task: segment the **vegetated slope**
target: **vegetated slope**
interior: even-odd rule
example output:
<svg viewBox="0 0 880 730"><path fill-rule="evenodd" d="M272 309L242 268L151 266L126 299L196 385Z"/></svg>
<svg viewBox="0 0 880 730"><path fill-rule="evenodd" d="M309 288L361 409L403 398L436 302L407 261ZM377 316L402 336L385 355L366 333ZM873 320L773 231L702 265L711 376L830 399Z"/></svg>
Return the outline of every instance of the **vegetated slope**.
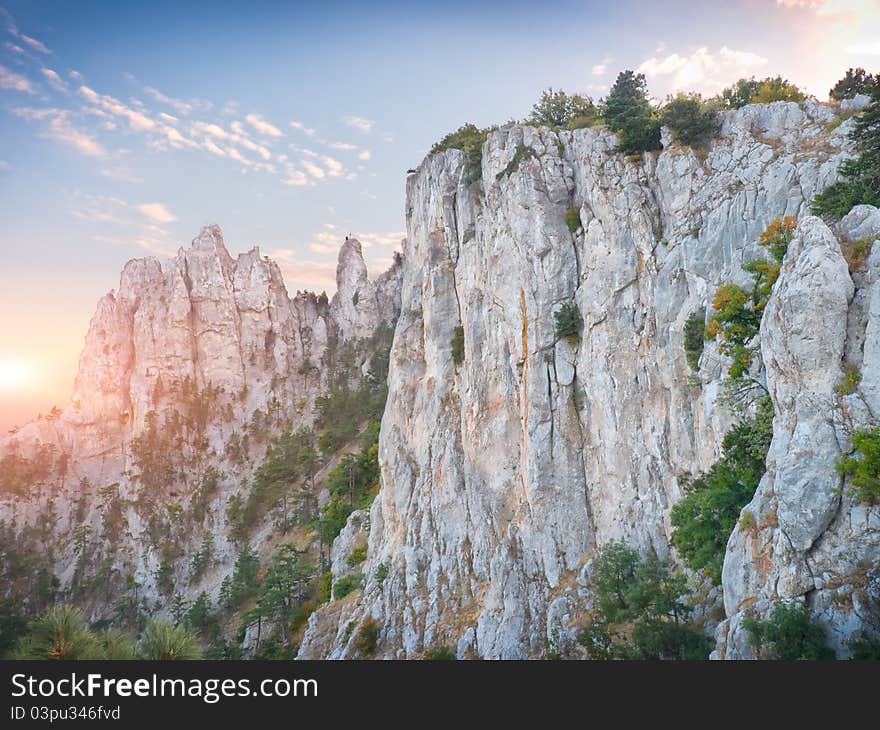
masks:
<svg viewBox="0 0 880 730"><path fill-rule="evenodd" d="M168 617L200 631L202 647L224 657L257 650L252 624L259 624L261 639L281 633L286 653L296 651L286 628L290 612L315 603L328 559L328 542L348 516L344 507L326 515L341 500L325 492L344 453L372 448L385 400L388 350L399 307L401 261L373 282L368 279L359 241L347 239L340 250L335 298L300 292L289 298L277 265L255 249L234 259L228 254L219 227L209 226L172 260L136 259L123 268L119 288L100 299L82 353L71 405L14 430L0 445L0 526L4 623L11 631L51 604L70 603L83 608L90 623L141 632L150 616ZM272 595L266 577L284 581L285 590Z"/></svg>

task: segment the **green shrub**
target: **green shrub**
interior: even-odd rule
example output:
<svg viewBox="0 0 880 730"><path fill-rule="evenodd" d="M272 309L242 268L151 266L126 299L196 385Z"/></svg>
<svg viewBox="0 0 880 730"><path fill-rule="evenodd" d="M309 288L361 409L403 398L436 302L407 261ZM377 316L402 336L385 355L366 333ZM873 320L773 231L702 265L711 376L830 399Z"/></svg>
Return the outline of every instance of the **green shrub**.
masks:
<svg viewBox="0 0 880 730"><path fill-rule="evenodd" d="M604 547L595 561L593 571L593 585L595 596L595 613L578 635L578 641L593 659L706 659L711 644L700 630L688 623L694 608L683 600L687 593L685 576L672 572L667 564L654 558L640 558L638 553L621 542L613 542Z"/></svg>
<svg viewBox="0 0 880 730"><path fill-rule="evenodd" d="M705 309L701 309L691 314L686 321L684 329L684 349L687 362L692 371L697 372L700 368L699 361L704 348L705 338Z"/></svg>
<svg viewBox="0 0 880 730"><path fill-rule="evenodd" d="M58 606L50 609L27 625L26 633L20 638L12 655L16 659L63 660L83 660L104 658L100 641L88 628L84 615L80 609L67 606Z"/></svg>
<svg viewBox="0 0 880 730"><path fill-rule="evenodd" d="M805 608L798 604L776 603L767 620L744 619L743 625L748 635L750 643L761 659L780 660L822 660L835 658L834 652L829 648L822 627L811 620Z"/></svg>
<svg viewBox="0 0 880 730"><path fill-rule="evenodd" d="M378 622L371 618L367 618L361 624L355 637L354 646L362 657L367 658L372 657L375 653L381 628Z"/></svg>
<svg viewBox="0 0 880 730"><path fill-rule="evenodd" d="M453 330L453 334L450 342L452 358L456 367L460 365L464 359L464 329L462 325L457 325Z"/></svg>
<svg viewBox="0 0 880 730"><path fill-rule="evenodd" d="M752 529L756 526L756 521L751 511L745 510L742 513L739 519L738 524L740 531L744 531Z"/></svg>
<svg viewBox="0 0 880 730"><path fill-rule="evenodd" d="M367 545L363 545L352 550L346 560L347 565L353 568L366 560L367 552Z"/></svg>
<svg viewBox="0 0 880 730"><path fill-rule="evenodd" d="M737 109L750 104L761 83L753 78L747 79L740 79L731 86L726 88L722 91L720 99L723 107L729 109Z"/></svg>
<svg viewBox="0 0 880 730"><path fill-rule="evenodd" d="M464 183L469 185L479 180L481 174L482 148L489 134L494 128L479 129L471 123L467 123L454 132L450 133L432 147L431 154L451 149L460 149L465 155L464 174Z"/></svg>
<svg viewBox="0 0 880 730"><path fill-rule="evenodd" d="M295 632L307 624L310 617L316 609L316 605L313 601L309 601L296 605L292 610L289 627L291 632Z"/></svg>
<svg viewBox="0 0 880 730"><path fill-rule="evenodd" d="M354 511L354 507L346 499L336 498L331 498L325 505L315 524L316 531L322 543L329 546L343 529L350 514Z"/></svg>
<svg viewBox="0 0 880 730"><path fill-rule="evenodd" d="M446 646L441 646L428 649L423 654L422 659L431 661L442 660L457 660L456 652L452 649Z"/></svg>
<svg viewBox="0 0 880 730"><path fill-rule="evenodd" d="M581 206L577 205L574 205L567 209L565 216L565 220L569 230L574 235L581 226L580 211Z"/></svg>
<svg viewBox="0 0 880 730"><path fill-rule="evenodd" d="M753 417L731 428L722 441L722 457L711 469L693 481L685 497L673 506L671 513L671 523L674 529L671 541L691 570L705 570L715 584L719 586L726 543L743 507L751 500L765 470L765 460L772 436L772 402L766 396L759 404Z"/></svg>
<svg viewBox="0 0 880 730"><path fill-rule="evenodd" d="M566 122L565 129L572 131L579 129L588 128L594 126L598 121L598 116L594 114L590 115L579 115L571 118Z"/></svg>
<svg viewBox="0 0 880 730"><path fill-rule="evenodd" d="M870 238L862 238L864 239L850 240L844 239L841 243L842 252L848 264L849 271L852 274L862 269L866 262L872 248L873 242Z"/></svg>
<svg viewBox="0 0 880 730"><path fill-rule="evenodd" d="M866 204L875 206L880 205L880 196L875 188L858 180L853 181L839 180L826 188L813 199L812 210L818 216L833 220L839 220L857 205ZM842 170L846 169L851 159L841 165Z"/></svg>
<svg viewBox="0 0 880 730"><path fill-rule="evenodd" d="M618 150L627 154L660 149L660 124L657 114L648 100L646 80L644 74L636 74L629 69L619 74L605 101L603 119L610 129L617 133L619 138Z"/></svg>
<svg viewBox="0 0 880 730"><path fill-rule="evenodd" d="M805 96L797 87L781 77L781 76L757 80L753 77L749 79L739 79L734 85L723 90L721 96L721 102L724 107L730 109L737 109L752 103L768 103L776 101L790 101L799 102L804 100Z"/></svg>
<svg viewBox="0 0 880 730"><path fill-rule="evenodd" d="M583 322L582 318L576 304L567 302L562 304L558 310L554 313L555 326L556 339L567 338L575 339L579 338Z"/></svg>
<svg viewBox="0 0 880 730"><path fill-rule="evenodd" d="M835 388L836 393L840 395L849 395L855 393L861 380L861 374L857 365L853 363L845 363L843 370L844 370L842 379Z"/></svg>
<svg viewBox="0 0 880 730"><path fill-rule="evenodd" d="M166 621L153 621L148 622L140 643L140 655L143 659L156 660L174 660L201 659L202 655L196 638L184 624L173 626Z"/></svg>
<svg viewBox="0 0 880 730"><path fill-rule="evenodd" d="M520 163L524 160L535 158L535 151L530 147L523 144L518 144L515 150L512 158L505 168L496 174L496 180L500 180L502 177L510 175L519 168Z"/></svg>
<svg viewBox="0 0 880 730"><path fill-rule="evenodd" d="M861 94L872 95L876 90L880 89L880 75L872 75L868 73L862 68L849 68L841 79L836 82L829 92L829 98L839 101Z"/></svg>
<svg viewBox="0 0 880 730"><path fill-rule="evenodd" d="M360 572L341 577L333 586L333 598L337 600L342 598L361 587L363 580L363 576Z"/></svg>
<svg viewBox="0 0 880 730"><path fill-rule="evenodd" d="M720 127L716 112L705 104L699 94L679 94L670 98L661 111L660 120L662 125L669 127L678 141L683 144L696 148L703 148L707 147L712 138L718 134Z"/></svg>
<svg viewBox="0 0 880 730"><path fill-rule="evenodd" d="M577 95L568 96L563 90L555 91L551 88L542 93L540 100L534 105L528 123L556 128L564 127L574 129L592 125L597 120L598 114L592 100L588 97Z"/></svg>
<svg viewBox="0 0 880 730"><path fill-rule="evenodd" d="M773 260L754 259L743 266L744 270L752 274L753 282L751 292L734 283L724 284L716 290L712 304L714 312L706 328L706 339L719 339L719 352L730 356L732 360L728 373L731 380L736 381L747 377L757 347L752 343L758 333L764 309L780 272L781 263L796 230L797 220L792 215L781 219L774 219L759 236L759 243L770 251Z"/></svg>
<svg viewBox="0 0 880 730"><path fill-rule="evenodd" d="M385 579L388 577L389 571L387 564L381 563L376 569L374 576L376 581L379 585L383 584Z"/></svg>
<svg viewBox="0 0 880 730"><path fill-rule="evenodd" d="M142 658L149 660L185 660L200 659L201 655L196 638L185 625L181 624L176 626L164 621L153 620L148 623L140 644L140 654Z"/></svg>
<svg viewBox="0 0 880 730"><path fill-rule="evenodd" d="M318 595L317 599L319 604L323 604L330 601L332 593L332 584L333 578L331 570L322 573L319 580Z"/></svg>
<svg viewBox="0 0 880 730"><path fill-rule="evenodd" d="M136 642L132 635L124 631L117 629L110 629L101 632L96 636L101 646L102 658L107 660L120 661L133 660L137 658Z"/></svg>
<svg viewBox="0 0 880 730"><path fill-rule="evenodd" d="M880 660L880 638L876 637L872 637L864 633L852 639L849 643L849 647L852 654L852 659L857 660L869 660L876 661Z"/></svg>
<svg viewBox="0 0 880 730"><path fill-rule="evenodd" d="M880 498L880 429L876 428L868 430L856 430L852 432L854 454L841 457L837 463L838 472L847 479L852 491L856 498L863 502L876 503Z"/></svg>
<svg viewBox="0 0 880 730"><path fill-rule="evenodd" d="M871 103L857 116L855 125L849 136L854 143L858 157L847 160L840 166L840 179L815 197L812 204L812 209L815 214L836 220L847 214L855 205L862 204L880 206L880 89L875 89Z"/></svg>
<svg viewBox="0 0 880 730"><path fill-rule="evenodd" d="M797 87L778 75L777 77L764 79L755 92L752 98L752 103L769 103L780 101L800 102L805 100L806 97Z"/></svg>

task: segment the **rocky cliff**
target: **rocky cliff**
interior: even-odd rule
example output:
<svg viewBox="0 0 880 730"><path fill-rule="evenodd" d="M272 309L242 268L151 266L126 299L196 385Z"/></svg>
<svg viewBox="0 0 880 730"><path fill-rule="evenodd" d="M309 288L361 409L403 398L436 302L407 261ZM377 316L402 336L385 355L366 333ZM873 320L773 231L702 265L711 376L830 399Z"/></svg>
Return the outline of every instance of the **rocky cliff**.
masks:
<svg viewBox="0 0 880 730"><path fill-rule="evenodd" d="M133 259L123 268L118 289L102 297L89 327L69 408L28 424L0 443L5 491L0 496L0 518L6 539L47 558L62 595L93 610L92 617L106 617L126 585L135 587L148 612L166 611L172 590L191 598L202 589L215 597L222 578L229 573L237 549L224 513L231 495L246 495L250 480L274 436L313 424L315 400L328 390L334 360L344 345L353 348L356 372L373 353L357 345L382 323L393 324L398 315L402 268L399 262L375 281L369 280L358 240L347 239L340 252L337 275L339 289L333 299L300 292L290 299L277 265L256 248L233 259L227 251L219 226L208 226L171 260ZM188 580L191 562L205 536L213 540L211 568L203 580ZM255 540L258 550L270 538L272 525L263 525Z"/></svg>
<svg viewBox="0 0 880 730"><path fill-rule="evenodd" d="M452 646L460 657L523 658L570 650L577 625L591 605L591 570L596 551L616 538L672 561L670 507L682 497L686 481L713 464L733 417L723 397L727 360L708 342L696 374L689 369L683 347L683 328L689 315L708 309L719 283L749 281L742 264L756 256L758 235L777 217L796 216L799 224L761 326L759 378L770 391L776 414L767 472L751 506L756 527L731 534L723 571L724 620L718 625L716 657L750 656L740 628L743 615L765 615L773 599L803 597L839 645L863 624L853 589L857 569L878 558L880 511L842 495L834 460L851 447L846 434L855 426L876 423L878 294L876 249L865 273L850 275L840 245L880 235L880 214L872 208L857 208L835 231L809 213L811 197L835 179L852 122L839 120L837 108L812 101L749 106L725 114L720 136L704 156L677 144L664 129L662 151L628 158L615 151L616 137L602 127L566 132L511 124L488 135L475 185L462 152L451 150L429 156L408 180L406 244L401 311L392 348L389 394L380 437L382 488L371 510L364 588L312 615L299 657L356 657L354 627L370 620L381 627L376 655L405 659L437 646ZM580 341L555 337L554 313L565 302L575 303L584 320ZM862 385L850 396L835 393L845 358L861 365ZM575 233L566 224L566 212L574 206L580 221ZM453 340L464 334L461 362L453 354ZM707 590L706 602L721 607L717 589Z"/></svg>
<svg viewBox="0 0 880 730"><path fill-rule="evenodd" d="M320 563L329 568L300 607L327 600L308 620L298 657L358 657L361 628L377 638L374 657L415 658L432 649L451 647L459 657L514 658L581 655L574 638L593 607L595 557L615 540L684 567L672 544L671 509L722 455L722 439L739 417L727 387L729 358L708 340L696 364L688 362L683 341L687 321L711 317L714 292L724 282L752 285L746 263L763 253L756 241L772 220L791 215L797 225L763 313L751 373L773 402L773 435L761 484L727 540L720 586L691 570L703 629L715 639L714 658L753 657L744 619L765 617L780 599L804 602L840 657L847 656L849 640L874 622L880 602L880 507L855 498L835 466L853 447L853 432L877 426L880 418L880 247L880 210L860 205L834 227L809 214L812 197L834 180L849 152L850 110L812 101L753 105L724 114L720 134L703 153L681 145L664 129L661 151L628 157L617 152L615 136L601 126L567 132L510 124L488 134L478 170L458 149L430 155L407 180L405 257L371 282L357 240L347 239L340 250L336 296L287 295L278 267L255 250L232 259L217 227L208 227L172 260L140 259L126 265L117 291L102 297L89 330L70 407L24 427L0 444L0 539L30 548L15 574L49 570L23 600L38 603L53 591L90 609L92 619L122 615L131 591L147 612L167 613L171 595L205 592L216 601L248 541L266 558L284 541L306 554L319 540ZM318 410L381 406L382 389L352 398L360 378L384 379L384 365L370 344L383 323L396 322L378 450L381 488L373 503L376 449L357 413L345 413L345 429L331 417L309 440L321 445L323 470L337 469L337 484L296 474L328 520L308 508L297 530L260 513L244 539L235 525L256 489L260 461L274 450L298 465L299 445L275 437L314 424ZM566 305L575 305L583 320L578 338L558 336L555 315ZM241 625L246 649L261 640L245 620Z"/></svg>

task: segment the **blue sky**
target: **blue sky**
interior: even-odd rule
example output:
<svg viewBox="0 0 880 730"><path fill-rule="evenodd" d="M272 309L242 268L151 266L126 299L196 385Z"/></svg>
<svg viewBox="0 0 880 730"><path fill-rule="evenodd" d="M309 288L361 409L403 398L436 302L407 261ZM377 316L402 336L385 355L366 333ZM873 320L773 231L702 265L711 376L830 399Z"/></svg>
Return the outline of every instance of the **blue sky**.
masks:
<svg viewBox="0 0 880 730"><path fill-rule="evenodd" d="M336 250L345 232L359 235L372 270L384 269L404 232L404 170L418 164L433 142L468 120L483 126L525 116L542 89L550 85L601 97L621 68L642 69L657 99L678 88L711 94L740 76L781 73L821 98L849 64L877 68L880 56L880 4L875 0L741 0L727 3L579 2L310 3L30 2L0 0L0 421L3 426L68 398L80 347L97 297L117 285L119 268L131 257L172 253L193 238L203 223L220 223L233 256L255 244L280 262L289 288L332 289Z"/></svg>

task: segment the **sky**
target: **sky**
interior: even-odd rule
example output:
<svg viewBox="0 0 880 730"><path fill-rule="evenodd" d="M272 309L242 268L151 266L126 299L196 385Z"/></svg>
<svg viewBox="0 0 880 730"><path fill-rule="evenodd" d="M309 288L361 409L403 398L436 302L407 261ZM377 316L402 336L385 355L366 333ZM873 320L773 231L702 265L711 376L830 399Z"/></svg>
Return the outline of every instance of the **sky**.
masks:
<svg viewBox="0 0 880 730"><path fill-rule="evenodd" d="M525 117L542 90L550 86L601 98L622 68L642 71L656 100L680 90L713 94L740 77L781 74L824 101L830 87L850 65L880 71L880 0L735 0L723 3L685 2L492 1L400 2L130 2L0 1L0 429L23 422L69 400L79 355L97 299L117 286L120 269L131 257L172 255L209 223L220 224L232 256L256 246L279 262L290 294L305 288L333 293L336 254L347 232L360 237L371 272L386 269L404 234L405 170L418 165L435 141L467 121L482 126Z"/></svg>

